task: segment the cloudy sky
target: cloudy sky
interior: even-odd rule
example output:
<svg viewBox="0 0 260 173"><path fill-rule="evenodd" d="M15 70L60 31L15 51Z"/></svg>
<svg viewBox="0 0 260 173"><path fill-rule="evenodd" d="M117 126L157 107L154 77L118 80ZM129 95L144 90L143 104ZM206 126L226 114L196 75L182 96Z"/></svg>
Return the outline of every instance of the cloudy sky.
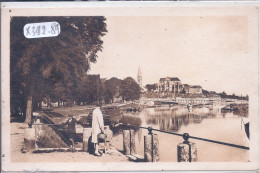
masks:
<svg viewBox="0 0 260 173"><path fill-rule="evenodd" d="M103 51L98 54L98 60L96 64L92 64L89 74L100 74L102 78L106 78L117 77L122 79L131 75L135 80L137 77L138 66L140 65L142 73L144 85L158 82L161 77L178 77L184 83L195 85L200 85L205 89L220 92L225 91L229 94L235 93L238 94L247 94L248 83L252 82L250 78L250 63L256 63L249 60L248 47L248 18L245 16L210 16L206 17L194 16L179 16L175 17L107 17L107 35L103 37L104 42L103 47Z"/></svg>

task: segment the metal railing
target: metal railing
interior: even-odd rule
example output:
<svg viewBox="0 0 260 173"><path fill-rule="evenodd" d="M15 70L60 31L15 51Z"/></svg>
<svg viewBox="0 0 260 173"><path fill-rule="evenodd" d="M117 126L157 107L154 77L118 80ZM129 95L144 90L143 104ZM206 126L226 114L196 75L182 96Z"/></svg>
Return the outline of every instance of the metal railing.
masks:
<svg viewBox="0 0 260 173"><path fill-rule="evenodd" d="M49 118L45 116L42 117L49 123L44 125L50 125L54 130L61 138L68 146L72 144L71 143L67 138L66 140L66 136L65 138L64 135L54 126L61 126L59 125L54 124L50 119L49 121Z"/></svg>
<svg viewBox="0 0 260 173"><path fill-rule="evenodd" d="M223 145L227 146L241 149L245 150L249 150L250 148L246 146L229 143L215 140L204 138L199 137L195 136L191 136L187 133L182 134L178 133L161 130L157 129L153 129L151 126L147 127L130 125L131 124L122 124L125 128L130 130L133 129L144 129L148 130L148 135L151 135L151 153L152 163L154 160L154 154L153 149L154 151L153 144L153 133L154 131L162 133L183 137L184 141L183 143L185 143L189 145L189 160L191 163L191 148L189 140L189 138L207 142ZM54 124L48 117L44 116L43 115L43 119L46 120L47 123L44 125L50 125L54 130L68 146L69 145L72 143L58 130L57 126L62 126L59 124ZM131 154L131 137L132 139L130 131L130 156Z"/></svg>
<svg viewBox="0 0 260 173"><path fill-rule="evenodd" d="M148 130L148 134L152 134L152 131L156 131L169 134L183 137L185 141L188 135L188 140L189 138L193 139L209 142L219 144L228 146L242 149L247 150L251 149L250 148L246 146L239 145L225 142L218 141L204 138L197 137L195 136L191 136L187 133L182 134L178 133L170 132L157 129L153 129L151 126L147 127L141 127L140 125L140 127L132 125L127 124L129 125L123 125L127 127L137 128L146 129Z"/></svg>

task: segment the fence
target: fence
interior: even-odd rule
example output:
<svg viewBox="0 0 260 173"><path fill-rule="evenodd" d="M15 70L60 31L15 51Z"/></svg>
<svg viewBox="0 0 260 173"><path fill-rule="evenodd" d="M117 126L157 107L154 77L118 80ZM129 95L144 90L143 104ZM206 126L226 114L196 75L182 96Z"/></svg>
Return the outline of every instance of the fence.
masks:
<svg viewBox="0 0 260 173"><path fill-rule="evenodd" d="M122 125L128 130L123 130L123 140L124 154L132 159L142 161L151 162L155 162L160 160L159 155L159 141L157 134L153 134L154 131L167 134L183 137L184 141L177 146L177 152L178 162L194 162L198 161L197 154L197 147L195 143L189 141L190 137L192 139L204 141L208 142L237 148L245 150L249 150L249 147L234 144L230 143L224 142L193 136L191 136L187 133L182 134L156 129L151 128L153 127L142 127L130 125ZM134 129L146 129L148 132L146 136L144 136L144 156L142 157L135 153L136 148L135 147ZM45 122L44 126L45 125L51 126L53 129L68 146L71 144L71 141L63 135L52 121L48 118L44 116L43 118ZM87 128L83 130L83 151L87 151L88 146L88 140L91 135L90 130L92 128ZM27 138L34 138L33 134ZM33 132L28 132L29 133L35 133ZM28 144L31 141L29 140Z"/></svg>
<svg viewBox="0 0 260 173"><path fill-rule="evenodd" d="M155 129L151 127L139 127L131 125L126 125L124 126L130 130L124 130L123 133L128 133L124 131L129 131L130 136L124 135L123 136L124 140L124 151L127 155L128 154L127 149L125 151L126 146L125 145L128 145L133 148L135 148L135 144L130 142L130 145L128 141L131 141L133 134L130 129L139 129L139 128L148 130L148 134L144 137L144 161L152 162L159 161L159 156L158 151L159 147L158 143L158 139L157 135L153 134L153 131L157 131L157 132L169 134L177 136L183 137L184 141L177 146L177 152L178 162L194 162L198 161L197 154L197 148L196 143L193 143L189 141L190 138L193 139L204 141L208 142L237 148L245 150L249 150L249 147L230 143L224 142L193 136L191 136L187 133L182 134L171 132ZM130 140L128 139L126 138L130 138ZM130 149L131 152L131 148Z"/></svg>

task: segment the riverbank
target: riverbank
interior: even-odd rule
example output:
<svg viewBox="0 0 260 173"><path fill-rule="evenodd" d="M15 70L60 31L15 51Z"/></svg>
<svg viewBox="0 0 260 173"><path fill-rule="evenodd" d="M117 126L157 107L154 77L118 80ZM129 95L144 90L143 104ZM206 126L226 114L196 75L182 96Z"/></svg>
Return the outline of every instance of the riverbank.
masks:
<svg viewBox="0 0 260 173"><path fill-rule="evenodd" d="M175 106L167 107L145 108L138 112L134 112L120 111L120 115L111 114L113 118L126 124L134 122L136 123L139 118L141 124L137 125L146 127L151 126L155 129L174 132L181 134L188 133L193 136L244 146L249 146L249 140L246 135L243 127L241 123L241 117L232 112L224 113L220 111L223 106L214 106L209 108L205 107L195 107L192 113L188 113L186 106ZM35 161L43 161L44 163L46 157L54 161L85 162L109 162L128 161L128 159L119 152L123 150L123 136L121 132L115 130L111 143L115 147L114 149L115 153L111 155L103 155L102 158L98 158L83 152L67 152L63 153L59 152L39 154L23 154L20 152L21 146L16 149L17 159L15 154L13 157L16 161L20 162L24 160ZM198 147L198 162L249 162L249 151L238 148L191 139L190 141L196 143ZM180 137L162 133L154 132L158 135L160 143L159 151L160 155L160 161L165 162L177 162L177 151L176 146L184 140ZM19 123L11 123L12 142L14 141L13 147L15 148L23 143L23 132L27 125ZM144 135L147 135L148 131L140 129L136 132L135 139L137 155L144 156ZM55 114L51 114L50 118L60 123L67 118L65 112L63 117ZM76 106L76 109L60 108L59 109L73 112L79 114L82 108ZM78 148L82 148L82 143L79 142L76 146ZM82 109L86 111L87 106Z"/></svg>
<svg viewBox="0 0 260 173"><path fill-rule="evenodd" d="M108 150L109 154L103 154L102 157L97 157L86 152L82 152L78 151L74 152L61 152L39 153L22 153L21 150L23 146L24 136L24 132L28 125L24 123L18 123L12 122L14 123L10 123L11 127L11 161L14 162L127 162L129 161L127 157L113 147L112 147Z"/></svg>

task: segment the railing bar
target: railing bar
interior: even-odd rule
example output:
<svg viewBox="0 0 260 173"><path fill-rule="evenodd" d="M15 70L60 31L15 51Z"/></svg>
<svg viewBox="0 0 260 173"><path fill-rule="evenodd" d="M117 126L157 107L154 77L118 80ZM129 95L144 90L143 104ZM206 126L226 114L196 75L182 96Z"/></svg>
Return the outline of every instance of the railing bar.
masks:
<svg viewBox="0 0 260 173"><path fill-rule="evenodd" d="M70 142L57 130L59 129L57 129L51 124L50 124L60 136L62 139L63 137L63 141L64 139L69 146L70 144ZM44 116L45 120L46 120L50 123L51 123L48 119L48 118Z"/></svg>
<svg viewBox="0 0 260 173"><path fill-rule="evenodd" d="M58 126L63 126L65 125L57 124L43 124L45 125ZM35 125L44 125L42 124L32 124Z"/></svg>
<svg viewBox="0 0 260 173"><path fill-rule="evenodd" d="M153 129L153 131L157 131L165 133L172 134L178 136L182 136L184 135L172 132L162 131L164 130Z"/></svg>
<svg viewBox="0 0 260 173"><path fill-rule="evenodd" d="M164 131L156 129L152 129L153 131L157 131L161 132L175 135L180 136L182 136L182 134L180 134L172 132ZM148 129L148 127L140 127L131 125L127 125L127 126L131 126L137 128Z"/></svg>
<svg viewBox="0 0 260 173"><path fill-rule="evenodd" d="M202 138L191 136L188 137L190 138L199 140L215 143L225 145L239 148L249 150L249 147L239 145L227 143L226 142L222 142L213 140Z"/></svg>
<svg viewBox="0 0 260 173"><path fill-rule="evenodd" d="M188 137L190 138L199 140L215 143L225 145L238 148L249 150L250 149L249 147L233 144L232 144L224 142L217 141L208 139L202 138L191 136ZM162 133L172 134L178 136L182 136L184 135L172 132L169 132L161 130L156 129L152 129L153 131L164 132ZM137 128L148 129L148 127L140 127L131 125L127 125L127 126L131 126Z"/></svg>

